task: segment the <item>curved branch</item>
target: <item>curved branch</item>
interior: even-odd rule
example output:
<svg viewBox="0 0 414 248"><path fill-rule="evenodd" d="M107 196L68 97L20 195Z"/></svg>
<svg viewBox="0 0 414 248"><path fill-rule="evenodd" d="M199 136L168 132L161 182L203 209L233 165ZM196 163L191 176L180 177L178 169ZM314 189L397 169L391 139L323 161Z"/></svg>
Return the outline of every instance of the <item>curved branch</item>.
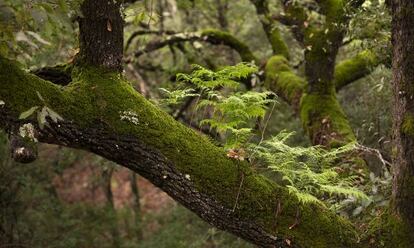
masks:
<svg viewBox="0 0 414 248"><path fill-rule="evenodd" d="M366 49L365 51L359 53L354 57L343 61L338 64L335 68L334 77L334 81L337 91L348 85L353 82L366 76L370 74L375 67L382 63L381 61L375 53Z"/></svg>
<svg viewBox="0 0 414 248"><path fill-rule="evenodd" d="M215 146L204 136L180 124L139 95L119 74L106 72L95 68L75 68L73 75L74 81L66 87L61 87L24 72L8 61L0 58L0 98L5 104L0 105L0 127L10 131L24 123L18 117L20 113L34 106L48 106L65 119L56 123L47 117L48 125L44 129L40 129L34 117L24 121L33 123L39 141L88 150L131 169L146 178L166 192L176 200L199 215L203 219L219 228L229 231L261 247L357 247L356 232L350 224L321 205L313 204L302 204L284 188L256 173L248 163L227 158L222 149ZM244 182L240 188L241 177ZM300 222L296 213L300 213ZM296 227L291 227L293 223L297 223Z"/></svg>
<svg viewBox="0 0 414 248"><path fill-rule="evenodd" d="M155 41L148 44L145 48L134 53L135 56L138 57L144 54L152 52L162 48L168 45L184 42L188 42L199 41L207 42L216 45L225 45L233 49L238 52L240 56L243 61L248 62L254 61L258 64L258 60L251 51L248 46L240 41L229 33L218 30L210 29L199 32L193 33L182 33L171 36L162 41Z"/></svg>
<svg viewBox="0 0 414 248"><path fill-rule="evenodd" d="M177 33L174 31L168 30L164 31L158 30L139 30L134 32L133 32L128 39L125 46L125 51L128 50L129 47L134 39L139 36L146 35L173 35Z"/></svg>
<svg viewBox="0 0 414 248"><path fill-rule="evenodd" d="M270 15L267 1L263 0L249 0L255 6L257 14L262 25L264 31L272 48L274 55L282 55L289 59L289 49L285 41L284 41L276 24Z"/></svg>
<svg viewBox="0 0 414 248"><path fill-rule="evenodd" d="M267 88L275 92L293 107L297 111L299 110L299 106L300 100L307 84L306 80L298 76L294 73L290 67L286 58L279 55L277 55L270 58L267 62L265 69L265 76L266 74L265 84Z"/></svg>

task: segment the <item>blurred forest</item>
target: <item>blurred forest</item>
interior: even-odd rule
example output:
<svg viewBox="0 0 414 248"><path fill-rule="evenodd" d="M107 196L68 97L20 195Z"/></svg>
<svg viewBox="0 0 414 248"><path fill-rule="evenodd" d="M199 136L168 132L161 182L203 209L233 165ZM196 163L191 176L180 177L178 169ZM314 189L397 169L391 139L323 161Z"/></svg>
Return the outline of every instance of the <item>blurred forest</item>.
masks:
<svg viewBox="0 0 414 248"><path fill-rule="evenodd" d="M47 144L39 145L39 158L31 164L16 163L10 156L8 135L0 132L0 247L254 247L247 242L211 226L183 207L142 177L125 168L91 153ZM196 91L176 91L183 85L178 75L191 75L198 64L204 70L217 71L228 66L246 62L232 46L198 37L196 33L208 30L221 30L244 42L255 55L257 71L247 79L251 85L241 89L263 92L266 61L274 52L267 36L263 18L277 18L260 14L253 1L207 0L143 0L139 1L126 1L122 8L125 22L124 47L124 72L135 89L183 123L209 135L217 145L244 150L237 144L232 146L226 143L231 137L227 129L211 128L212 123L202 121L214 117L213 109L197 107ZM350 165L350 169L360 176L360 182L351 186L367 195L362 200L347 194L323 200L339 214L361 224L378 216L388 205L391 187L391 176L387 162L391 160L391 137L392 129L391 104L390 31L391 19L383 0L369 0L353 13L336 58L338 62L351 58L366 50L375 51L379 61L368 68L366 73L340 89L336 95L358 142L357 156L370 166L371 173ZM19 62L21 67L40 76L43 68L64 64L74 59L79 50L77 17L80 1L44 0L0 0L0 53ZM291 147L307 147L326 144L312 141L298 116L298 110L281 96L277 96L266 104L266 115L250 118L247 122L253 130L248 139L250 143L258 143L282 132L291 135L287 143ZM308 48L296 40L290 26L279 25L279 31L289 48L289 64L298 75L305 75L304 53ZM303 0L298 3L306 7L312 23L323 22L313 1ZM280 14L283 7L278 0L268 0L266 8L271 13ZM258 168L266 175L277 180L278 176L267 168ZM175 39L183 39L178 42L168 42Z"/></svg>

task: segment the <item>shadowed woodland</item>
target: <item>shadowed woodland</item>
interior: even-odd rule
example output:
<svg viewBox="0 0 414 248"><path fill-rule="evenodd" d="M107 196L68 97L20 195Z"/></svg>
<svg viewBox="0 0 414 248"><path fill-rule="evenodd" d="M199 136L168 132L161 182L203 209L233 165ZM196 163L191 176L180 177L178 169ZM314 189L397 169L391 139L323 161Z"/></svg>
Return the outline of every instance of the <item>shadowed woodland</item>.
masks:
<svg viewBox="0 0 414 248"><path fill-rule="evenodd" d="M414 220L414 4L411 0L182 0L48 0L1 0L0 8L0 247L312 247L412 247Z"/></svg>

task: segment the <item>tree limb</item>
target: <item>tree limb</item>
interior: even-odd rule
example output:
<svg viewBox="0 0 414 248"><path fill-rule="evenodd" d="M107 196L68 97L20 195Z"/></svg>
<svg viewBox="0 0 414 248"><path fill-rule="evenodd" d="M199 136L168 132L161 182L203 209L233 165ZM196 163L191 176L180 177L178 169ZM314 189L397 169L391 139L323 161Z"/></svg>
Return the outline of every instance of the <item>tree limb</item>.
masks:
<svg viewBox="0 0 414 248"><path fill-rule="evenodd" d="M227 158L222 149L215 146L204 136L180 124L139 95L118 73L109 72L91 67L76 68L72 74L73 82L65 87L61 87L24 72L8 60L0 58L0 99L5 103L0 106L0 126L10 132L28 121L35 127L38 141L87 150L95 153L126 167L142 175L186 207L198 214L201 218L221 229L229 231L261 247L357 247L356 233L350 224L321 205L315 204L302 204L284 188L254 172L248 163ZM46 128L40 129L35 116L22 120L18 119L19 114L34 106L47 106L63 117L64 121L54 122L48 116ZM297 222L298 208L300 212L300 223L290 229L293 224ZM244 176L244 182L239 194L241 172ZM237 208L233 209L238 194Z"/></svg>
<svg viewBox="0 0 414 248"><path fill-rule="evenodd" d="M352 58L342 61L336 65L334 75L334 81L337 91L348 85L353 82L366 76L370 74L375 67L381 64L381 60L373 51L366 50L359 53Z"/></svg>
<svg viewBox="0 0 414 248"><path fill-rule="evenodd" d="M289 59L289 50L287 45L283 39L277 26L270 14L267 1L263 0L249 0L255 6L257 14L262 25L264 31L272 48L274 55L282 55Z"/></svg>
<svg viewBox="0 0 414 248"><path fill-rule="evenodd" d="M238 52L242 60L248 62L254 61L258 64L258 60L253 54L250 50L249 47L230 34L219 30L210 29L195 33L182 33L173 35L169 37L162 41L157 41L151 42L144 48L135 52L134 55L138 57L144 54L152 52L162 48L168 45L184 42L188 42L199 41L207 42L216 45L224 45L228 46Z"/></svg>
<svg viewBox="0 0 414 248"><path fill-rule="evenodd" d="M171 30L167 30L163 31L159 30L140 30L133 32L127 40L125 47L125 51L127 51L132 42L136 37L144 35L172 35L176 34L176 32Z"/></svg>

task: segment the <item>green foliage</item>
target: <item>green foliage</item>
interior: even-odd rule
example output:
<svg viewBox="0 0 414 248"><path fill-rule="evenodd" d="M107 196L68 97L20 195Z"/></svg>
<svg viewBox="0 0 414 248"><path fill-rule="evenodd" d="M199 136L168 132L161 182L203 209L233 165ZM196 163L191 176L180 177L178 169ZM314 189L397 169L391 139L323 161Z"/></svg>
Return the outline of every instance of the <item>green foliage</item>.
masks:
<svg viewBox="0 0 414 248"><path fill-rule="evenodd" d="M182 103L182 100L188 97L194 97L201 96L193 89L189 88L180 90L180 89L175 90L171 91L167 89L163 88L160 88L160 89L164 95L168 98L162 99L162 103L167 104L172 104L170 105L178 104Z"/></svg>
<svg viewBox="0 0 414 248"><path fill-rule="evenodd" d="M252 134L253 130L251 127L246 127L249 121L259 118L264 118L267 109L267 105L275 101L268 98L273 94L270 92L259 92L249 91L247 92L238 92L227 97L218 95L217 97L210 99L205 99L199 102L197 108L207 108L211 107L213 110L211 117L201 121L200 125L208 124L211 128L215 128L218 132L223 133L229 132L231 135L227 139L225 148L238 148L246 143Z"/></svg>
<svg viewBox="0 0 414 248"><path fill-rule="evenodd" d="M42 129L43 129L45 125L48 126L47 118L50 118L53 122L57 123L59 121L63 121L64 119L57 113L53 110L47 106L46 107L47 104L39 92L36 92L39 99L46 105L41 108L38 106L34 106L20 114L19 119L26 119L30 117L34 114L36 113L38 124L41 130Z"/></svg>
<svg viewBox="0 0 414 248"><path fill-rule="evenodd" d="M291 137L293 133L282 132L272 138L256 146L250 146L251 158L258 161L258 163L262 163L280 176L282 183L286 185L291 193L296 195L300 201L304 203L311 202L321 202L321 200L328 200L329 198L341 196L352 196L358 199L367 199L367 196L362 192L354 187L353 188L355 177L341 175L337 172L339 167L335 166L340 156L350 152L355 148L355 144L351 143L336 149L327 150L317 146L309 147L293 147L286 144L287 140Z"/></svg>
<svg viewBox="0 0 414 248"><path fill-rule="evenodd" d="M249 91L243 92L236 91L240 86L240 81L245 80L253 74L258 72L257 67L251 64L245 63L241 63L234 66L226 66L216 72L205 68L199 65L194 65L193 70L191 74L185 74L181 73L177 75L177 80L188 87L171 91L164 89L160 89L169 96L164 102L171 104L176 104L188 97L197 97L196 109L201 110L209 114L200 121L200 126L207 125L210 129L214 129L222 135L226 137L224 146L227 148L238 148L243 147L253 134L253 130L250 123L258 118L264 118L269 104L276 102L271 98L274 94L268 91L264 92Z"/></svg>
<svg viewBox="0 0 414 248"><path fill-rule="evenodd" d="M258 72L258 68L252 64L246 63L240 63L233 66L226 66L219 70L215 72L199 65L193 65L193 69L190 75L181 73L177 75L177 80L183 82L192 84L197 88L201 90L213 90L221 87L238 88L240 84L239 81L246 78L251 75Z"/></svg>
<svg viewBox="0 0 414 248"><path fill-rule="evenodd" d="M370 0L364 2L363 6L352 16L348 30L346 40L351 40L350 47L361 51L362 50L369 49L373 51L378 55L380 60L386 59L391 60L391 30L391 17L388 9L385 3L385 0Z"/></svg>
<svg viewBox="0 0 414 248"><path fill-rule="evenodd" d="M27 66L41 67L50 63L56 64L74 54L73 46L76 42L73 33L75 29L74 24L69 18L78 14L80 0L65 1L61 0L52 0L48 1L38 0L29 1L19 0L5 0L0 6L0 55L17 59L19 62Z"/></svg>

